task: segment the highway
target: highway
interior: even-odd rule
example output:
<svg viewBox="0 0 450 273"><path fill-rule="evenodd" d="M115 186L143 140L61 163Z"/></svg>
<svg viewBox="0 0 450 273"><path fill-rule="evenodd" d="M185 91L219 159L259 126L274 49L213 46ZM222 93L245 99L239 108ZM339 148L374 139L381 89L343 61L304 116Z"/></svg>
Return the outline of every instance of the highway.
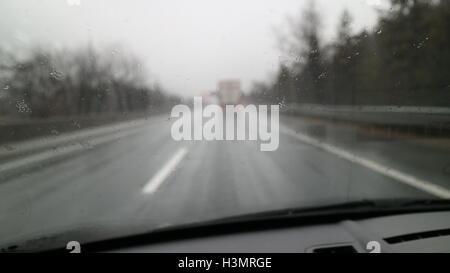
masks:
<svg viewBox="0 0 450 273"><path fill-rule="evenodd" d="M0 214L0 237L2 241L79 226L85 223L148 223L148 227L161 227L281 208L314 206L366 199L407 198L450 198L450 141L444 139L420 138L360 127L295 116L281 116L279 148L272 152L260 152L258 141L173 141L170 132L172 121L167 115L153 117L113 131L104 132L81 142L57 140L52 148L43 147L22 154L8 157L6 149L0 153ZM19 144L7 150L20 149ZM34 146L23 142L23 147Z"/></svg>

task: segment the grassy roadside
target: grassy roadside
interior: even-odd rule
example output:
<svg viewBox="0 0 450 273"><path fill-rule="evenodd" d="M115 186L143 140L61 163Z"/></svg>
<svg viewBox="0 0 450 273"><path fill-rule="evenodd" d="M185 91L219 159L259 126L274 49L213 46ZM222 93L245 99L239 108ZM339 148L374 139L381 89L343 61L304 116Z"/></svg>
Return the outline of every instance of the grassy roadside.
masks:
<svg viewBox="0 0 450 273"><path fill-rule="evenodd" d="M85 117L57 117L45 119L6 120L0 119L0 145L6 145L9 143L30 140L40 137L51 136L56 136L63 133L72 132L80 130L122 122L145 118L162 113L162 111L157 113L145 113L141 112L137 113L131 113L120 115L101 115Z"/></svg>

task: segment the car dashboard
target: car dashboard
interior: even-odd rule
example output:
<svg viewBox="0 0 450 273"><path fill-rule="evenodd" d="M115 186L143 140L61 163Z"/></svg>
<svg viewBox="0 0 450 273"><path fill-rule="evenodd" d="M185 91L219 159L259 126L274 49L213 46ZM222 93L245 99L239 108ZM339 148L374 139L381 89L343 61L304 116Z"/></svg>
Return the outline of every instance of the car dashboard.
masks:
<svg viewBox="0 0 450 273"><path fill-rule="evenodd" d="M417 252L450 252L450 212L446 211L439 212L412 213L354 220L348 220L332 223L252 231L238 232L230 234L211 235L193 238L128 247L111 250L111 252L177 253L237 253L290 253L369 253L373 252L390 253Z"/></svg>

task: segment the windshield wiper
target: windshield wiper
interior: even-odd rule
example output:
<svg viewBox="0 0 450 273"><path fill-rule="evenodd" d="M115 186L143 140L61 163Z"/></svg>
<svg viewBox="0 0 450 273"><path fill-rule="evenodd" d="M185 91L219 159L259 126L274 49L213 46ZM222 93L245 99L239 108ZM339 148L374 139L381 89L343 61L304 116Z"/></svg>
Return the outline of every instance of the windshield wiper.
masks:
<svg viewBox="0 0 450 273"><path fill-rule="evenodd" d="M450 204L450 200L448 199L419 199L415 200L412 200L406 201L402 204L404 207L411 206L446 206Z"/></svg>
<svg viewBox="0 0 450 273"><path fill-rule="evenodd" d="M344 215L360 215L363 217L370 216L374 214L378 214L382 215L387 214L395 214L415 212L426 211L450 210L450 199L384 199L382 200L365 200L352 202L348 202L317 207L309 207L291 208L252 214L226 218L218 221L223 222L246 220L253 220L273 218L303 218L311 216L313 217L326 216L336 216L340 217Z"/></svg>

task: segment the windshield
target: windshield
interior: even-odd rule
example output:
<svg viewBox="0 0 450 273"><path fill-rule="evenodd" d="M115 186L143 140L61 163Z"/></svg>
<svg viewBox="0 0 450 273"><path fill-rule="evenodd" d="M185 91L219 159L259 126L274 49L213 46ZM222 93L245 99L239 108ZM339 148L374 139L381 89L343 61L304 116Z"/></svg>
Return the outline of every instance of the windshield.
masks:
<svg viewBox="0 0 450 273"><path fill-rule="evenodd" d="M450 2L442 0L341 0L337 1L261 0L240 1L176 0L171 1L71 0L62 1L2 0L0 8L0 246L62 233L73 234L73 240L87 240L81 229L102 230L88 240L96 240L164 228L290 208L312 208L367 200L450 199Z"/></svg>

